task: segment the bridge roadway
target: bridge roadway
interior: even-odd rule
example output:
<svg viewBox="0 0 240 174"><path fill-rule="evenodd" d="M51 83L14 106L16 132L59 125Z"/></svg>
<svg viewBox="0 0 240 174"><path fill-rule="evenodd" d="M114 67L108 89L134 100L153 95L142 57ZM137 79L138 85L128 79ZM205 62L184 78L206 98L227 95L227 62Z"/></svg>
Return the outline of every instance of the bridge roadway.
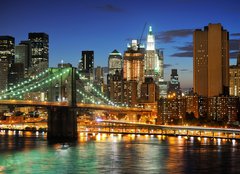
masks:
<svg viewBox="0 0 240 174"><path fill-rule="evenodd" d="M96 124L94 125L90 125L86 126L86 127L89 132L110 133L134 134L165 135L175 135L204 137L229 138L240 139L240 129L221 128L211 127L192 126L170 125L158 125L139 123L127 122L123 121L107 120L98 120Z"/></svg>
<svg viewBox="0 0 240 174"><path fill-rule="evenodd" d="M0 100L0 105L8 105L27 106L39 106L46 107L50 106L59 107L67 107L69 106L68 102L55 102L41 101L23 100ZM139 108L125 107L112 106L108 105L97 104L93 104L77 103L75 107L78 108L84 108L100 110L120 111L139 112L146 112L151 113L152 111L152 109Z"/></svg>

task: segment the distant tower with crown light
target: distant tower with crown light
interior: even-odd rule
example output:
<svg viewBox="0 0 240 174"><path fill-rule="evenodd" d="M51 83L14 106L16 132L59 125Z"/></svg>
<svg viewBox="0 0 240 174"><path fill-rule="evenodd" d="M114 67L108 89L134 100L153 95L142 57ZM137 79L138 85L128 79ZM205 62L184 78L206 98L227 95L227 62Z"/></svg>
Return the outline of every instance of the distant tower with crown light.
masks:
<svg viewBox="0 0 240 174"><path fill-rule="evenodd" d="M145 71L145 77L152 77L156 84L164 80L163 75L163 52L158 49L155 48L155 38L152 32L152 28L150 25L147 37L147 41L145 59L144 69Z"/></svg>

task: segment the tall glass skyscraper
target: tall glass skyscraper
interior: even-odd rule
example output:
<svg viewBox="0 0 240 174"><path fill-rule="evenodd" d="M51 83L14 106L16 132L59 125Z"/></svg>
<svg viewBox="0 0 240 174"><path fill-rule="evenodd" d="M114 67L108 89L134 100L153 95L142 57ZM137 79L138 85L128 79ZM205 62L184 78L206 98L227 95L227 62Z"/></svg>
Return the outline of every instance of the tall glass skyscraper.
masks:
<svg viewBox="0 0 240 174"><path fill-rule="evenodd" d="M94 66L94 51L82 51L82 57L79 64L79 68L82 73L84 73L86 77L91 78L89 79L93 80Z"/></svg>
<svg viewBox="0 0 240 174"><path fill-rule="evenodd" d="M15 40L13 37L9 36L0 36L0 83L0 90L2 90L6 89L8 85L8 81L9 69L14 62L14 54Z"/></svg>
<svg viewBox="0 0 240 174"><path fill-rule="evenodd" d="M47 34L45 33L29 33L28 37L31 42L31 50L32 55L31 66L32 72L31 70L31 75L36 75L41 72L48 68L49 64L49 38Z"/></svg>

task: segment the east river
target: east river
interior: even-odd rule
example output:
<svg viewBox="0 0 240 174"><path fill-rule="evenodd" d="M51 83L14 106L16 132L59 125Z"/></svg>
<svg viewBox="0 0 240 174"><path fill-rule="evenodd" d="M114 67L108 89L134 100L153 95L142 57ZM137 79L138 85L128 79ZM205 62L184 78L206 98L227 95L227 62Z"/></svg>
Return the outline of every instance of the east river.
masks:
<svg viewBox="0 0 240 174"><path fill-rule="evenodd" d="M198 173L240 173L240 140L235 140L217 139L194 137L184 137L152 136L118 135L111 135L101 134L93 135L79 134L78 142L67 144L49 144L46 138L46 134L29 132L21 133L0 131L0 174L4 173L9 174L36 174L40 173L45 174L85 174L97 174L101 173L105 174L129 174L155 174L159 173L164 174L185 173L189 174Z"/></svg>

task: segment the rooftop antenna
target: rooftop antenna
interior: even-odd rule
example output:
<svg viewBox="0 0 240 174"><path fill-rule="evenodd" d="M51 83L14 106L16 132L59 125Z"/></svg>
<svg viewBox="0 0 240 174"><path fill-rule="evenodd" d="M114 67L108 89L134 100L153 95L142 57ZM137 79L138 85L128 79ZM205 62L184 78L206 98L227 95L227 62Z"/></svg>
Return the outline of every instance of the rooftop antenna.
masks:
<svg viewBox="0 0 240 174"><path fill-rule="evenodd" d="M138 42L139 47L140 47L143 35L147 24L147 22L145 22L141 35L139 39L139 44Z"/></svg>

